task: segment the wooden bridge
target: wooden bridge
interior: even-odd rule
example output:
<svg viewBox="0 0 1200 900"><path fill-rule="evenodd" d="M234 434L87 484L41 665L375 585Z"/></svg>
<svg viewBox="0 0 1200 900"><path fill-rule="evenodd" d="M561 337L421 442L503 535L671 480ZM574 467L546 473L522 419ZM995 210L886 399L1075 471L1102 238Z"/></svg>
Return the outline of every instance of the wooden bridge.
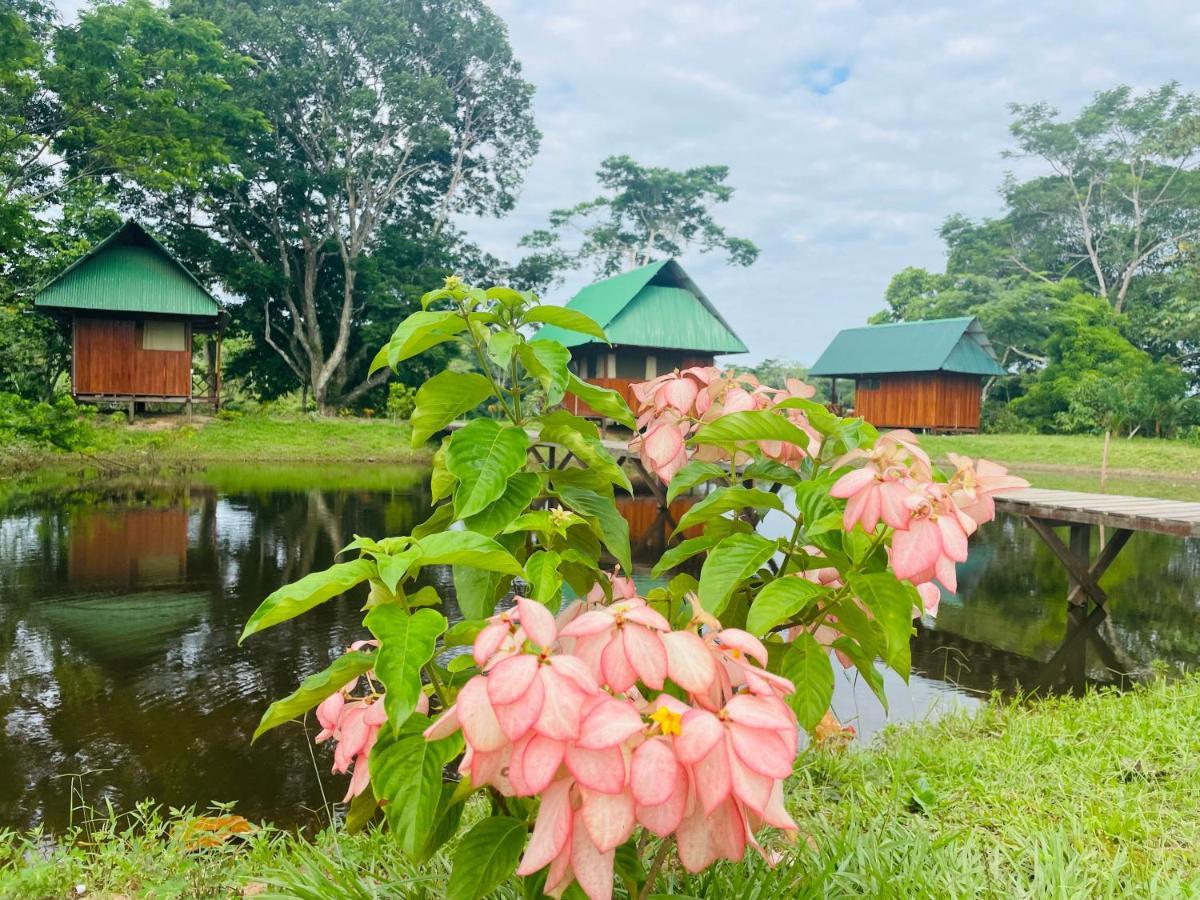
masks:
<svg viewBox="0 0 1200 900"><path fill-rule="evenodd" d="M1088 597L1098 606L1103 606L1108 598L1098 582L1134 532L1139 531L1183 537L1200 537L1200 503L1139 497L1032 488L998 494L994 498L997 510L1023 517L1067 569L1069 581L1068 600L1074 606L1086 606ZM1091 557L1091 531L1094 526L1111 531L1093 563ZM1053 529L1058 526L1069 527L1069 539L1066 545Z"/></svg>

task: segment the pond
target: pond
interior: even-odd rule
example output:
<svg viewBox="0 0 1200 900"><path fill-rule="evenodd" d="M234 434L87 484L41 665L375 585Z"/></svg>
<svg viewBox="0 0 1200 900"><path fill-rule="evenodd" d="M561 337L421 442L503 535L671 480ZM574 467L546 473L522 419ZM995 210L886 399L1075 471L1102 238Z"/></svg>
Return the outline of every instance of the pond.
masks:
<svg viewBox="0 0 1200 900"><path fill-rule="evenodd" d="M404 534L424 518L429 506L425 471L411 467L321 467L224 468L162 482L66 480L52 488L7 493L0 505L0 826L63 828L72 818L72 801L127 810L144 797L177 806L236 800L238 813L291 826L317 826L328 820L326 801L340 800L345 780L331 775L328 749L312 747L299 724L276 729L251 747L249 738L264 708L363 634L356 602L343 599L237 645L241 626L262 598L280 585L326 565L354 534ZM1108 572L1109 616L1084 623L1070 621L1065 606L1066 576L1037 538L1013 519L1001 519L982 529L960 574L960 594L943 600L937 621L923 621L913 642L914 673L909 685L889 676L890 713L848 676L839 679L834 709L868 737L888 721L915 719L978 703L992 690L1081 691L1087 684L1124 683L1161 665L1176 671L1200 661L1196 588L1200 574L1200 542L1138 534ZM637 503L627 513L634 522L648 518Z"/></svg>

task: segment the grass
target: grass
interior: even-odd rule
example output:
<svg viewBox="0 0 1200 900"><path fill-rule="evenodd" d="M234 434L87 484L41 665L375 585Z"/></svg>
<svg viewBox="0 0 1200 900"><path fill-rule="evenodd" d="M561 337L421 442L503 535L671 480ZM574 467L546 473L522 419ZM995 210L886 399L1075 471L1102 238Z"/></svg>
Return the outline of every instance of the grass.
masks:
<svg viewBox="0 0 1200 900"><path fill-rule="evenodd" d="M1100 436L1075 435L980 434L951 436L925 436L921 442L932 454L941 457L950 452L985 457L1015 468L1032 466L1050 470L1075 470L1081 474L1099 471L1102 457L1103 440ZM1136 476L1156 475L1171 478L1200 479L1200 446L1186 441L1135 437L1131 439L1113 437L1110 448L1110 471Z"/></svg>
<svg viewBox="0 0 1200 900"><path fill-rule="evenodd" d="M1161 680L1122 695L1109 692L1023 704L995 702L972 718L961 716L889 730L868 750L814 751L800 757L788 799L803 836L797 845L770 845L784 854L781 863L771 870L755 855L741 865L723 864L694 877L669 864L656 888L680 896L724 898L833 897L1057 897L1194 896L1200 887L1200 676L1172 683ZM442 897L449 864L444 854L418 870L404 860L382 831L349 837L324 832L313 841L267 828L240 844L189 853L179 837L179 823L144 806L126 821L110 815L60 842L49 842L43 835L0 834L0 896L65 896L83 884L88 895L225 896L245 891L263 896L338 897ZM519 898L516 882L503 886L496 896Z"/></svg>

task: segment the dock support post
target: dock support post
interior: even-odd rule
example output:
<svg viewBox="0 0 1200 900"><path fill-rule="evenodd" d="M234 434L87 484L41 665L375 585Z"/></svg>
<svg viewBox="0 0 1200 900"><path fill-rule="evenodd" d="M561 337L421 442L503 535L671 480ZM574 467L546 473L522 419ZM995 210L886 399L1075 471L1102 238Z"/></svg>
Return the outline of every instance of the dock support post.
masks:
<svg viewBox="0 0 1200 900"><path fill-rule="evenodd" d="M1069 529L1069 552L1085 571L1090 567L1090 546L1091 526L1084 524L1072 524ZM1081 582L1071 567L1068 567L1068 603L1073 606L1086 606L1086 596L1080 596Z"/></svg>
<svg viewBox="0 0 1200 900"><path fill-rule="evenodd" d="M1025 521L1038 534L1064 566L1068 574L1068 602L1074 606L1085 606L1089 597L1098 606L1103 606L1108 599L1098 581L1131 537L1132 531L1128 529L1115 529L1111 538L1103 547L1094 564L1090 562L1090 526L1085 524L1070 524L1070 547L1065 545L1054 530L1052 523L1027 514Z"/></svg>

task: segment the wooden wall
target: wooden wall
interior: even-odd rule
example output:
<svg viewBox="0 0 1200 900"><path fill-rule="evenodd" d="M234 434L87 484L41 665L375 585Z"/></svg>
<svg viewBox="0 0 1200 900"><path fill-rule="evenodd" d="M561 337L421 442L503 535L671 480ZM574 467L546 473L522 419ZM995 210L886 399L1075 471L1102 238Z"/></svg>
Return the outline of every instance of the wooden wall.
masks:
<svg viewBox="0 0 1200 900"><path fill-rule="evenodd" d="M978 376L944 372L891 374L857 379L855 394L855 413L877 427L947 430L978 430L980 422L981 383Z"/></svg>
<svg viewBox="0 0 1200 900"><path fill-rule="evenodd" d="M98 318L76 317L73 323L73 390L76 395L116 395L153 398L159 397L184 398L190 394L192 357L190 324L187 328L187 349L180 351L142 350L142 330L138 319Z"/></svg>
<svg viewBox="0 0 1200 900"><path fill-rule="evenodd" d="M606 372L606 377L597 377L596 372L601 368L607 370L609 362L607 353L603 350L597 351L591 344L584 350L575 350L573 354L574 369L577 373L580 360L586 359L588 376L584 380L592 384L617 391L636 414L638 403L632 392L632 385L649 380L644 376L646 356L655 356L658 375L666 374L677 368L682 369L697 366L711 366L714 362L714 356L668 350L657 350L641 348L621 348L618 352L626 355L617 361L620 369L621 359L625 359L626 370L636 369L644 373L636 377L614 377L612 372ZM584 417L600 418L599 414L583 401L571 394L567 394L562 404L567 410ZM632 365L625 357L636 358L636 365Z"/></svg>

